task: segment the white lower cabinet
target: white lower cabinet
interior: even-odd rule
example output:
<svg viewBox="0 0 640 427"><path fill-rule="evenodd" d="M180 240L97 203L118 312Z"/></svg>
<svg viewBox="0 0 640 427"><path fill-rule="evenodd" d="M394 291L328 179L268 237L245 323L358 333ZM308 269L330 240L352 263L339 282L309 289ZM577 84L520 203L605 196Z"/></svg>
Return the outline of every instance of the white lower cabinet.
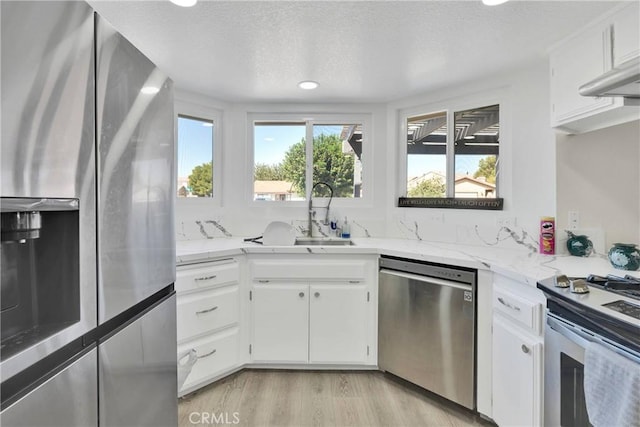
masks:
<svg viewBox="0 0 640 427"><path fill-rule="evenodd" d="M187 265L177 267L176 289L177 293L177 313L178 363L179 379L185 380L178 392L179 396L189 393L217 379L241 365L240 352L240 262L236 259L221 259ZM191 353L192 365L187 364L189 357ZM188 371L186 378L181 377Z"/></svg>
<svg viewBox="0 0 640 427"><path fill-rule="evenodd" d="M492 418L499 426L541 426L543 421L543 323L544 297L540 291L529 285L495 274L494 278L492 328Z"/></svg>
<svg viewBox="0 0 640 427"><path fill-rule="evenodd" d="M513 327L512 321L496 313L493 320L493 419L501 426L529 426L540 425L541 421L534 411L534 401L540 401L538 380L542 377L542 344L537 340Z"/></svg>
<svg viewBox="0 0 640 427"><path fill-rule="evenodd" d="M307 285L291 284L269 284L255 287L252 292L253 336L251 351L254 361L275 361L285 363L306 363L308 355L308 343L309 301Z"/></svg>
<svg viewBox="0 0 640 427"><path fill-rule="evenodd" d="M368 327L367 316L369 302L367 300L367 287L363 284L341 284L314 284L309 287L310 302L309 337L309 363L367 363L368 359L367 331Z"/></svg>
<svg viewBox="0 0 640 427"><path fill-rule="evenodd" d="M329 256L302 256L297 258L288 259L263 257L250 261L252 280L250 302L251 322L250 353L252 363L262 364L369 365L375 366L377 362L377 324L376 320L377 306L375 280L377 276L375 257L364 258L360 257L333 259Z"/></svg>
<svg viewBox="0 0 640 427"><path fill-rule="evenodd" d="M178 346L178 354L184 354L194 349L197 359L179 392L179 395L183 395L201 387L210 382L217 379L227 370L234 367L238 364L239 354L239 336L237 328L230 328L219 333L206 336Z"/></svg>
<svg viewBox="0 0 640 427"><path fill-rule="evenodd" d="M304 363L330 364L367 364L369 351L367 341L367 318L368 306L366 286L362 284L348 284L304 285L271 283L254 287L252 298L253 304L253 327L252 354L254 362Z"/></svg>

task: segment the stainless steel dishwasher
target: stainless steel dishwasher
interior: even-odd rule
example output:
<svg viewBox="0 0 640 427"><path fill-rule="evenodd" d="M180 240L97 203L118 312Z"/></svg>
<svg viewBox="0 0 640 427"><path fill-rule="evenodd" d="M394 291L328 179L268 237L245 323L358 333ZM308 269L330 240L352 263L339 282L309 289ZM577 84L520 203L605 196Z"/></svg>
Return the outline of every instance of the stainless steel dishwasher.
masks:
<svg viewBox="0 0 640 427"><path fill-rule="evenodd" d="M470 409L475 410L476 398L475 387L475 339L476 323L475 318L476 270L448 266L384 256L380 258L379 285L379 369L395 375Z"/></svg>

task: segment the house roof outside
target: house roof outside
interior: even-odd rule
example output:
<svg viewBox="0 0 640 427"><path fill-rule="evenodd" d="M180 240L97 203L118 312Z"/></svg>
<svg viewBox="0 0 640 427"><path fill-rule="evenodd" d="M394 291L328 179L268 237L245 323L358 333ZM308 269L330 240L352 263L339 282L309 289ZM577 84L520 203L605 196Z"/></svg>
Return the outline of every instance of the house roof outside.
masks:
<svg viewBox="0 0 640 427"><path fill-rule="evenodd" d="M495 189L496 185L486 181L486 177L481 177L475 178L470 175L465 175L459 174L461 175L456 175L455 184L461 183L465 181L484 187L487 189Z"/></svg>
<svg viewBox="0 0 640 427"><path fill-rule="evenodd" d="M259 194L290 194L294 192L293 187L293 183L286 181L273 181L255 180L254 183L254 193Z"/></svg>

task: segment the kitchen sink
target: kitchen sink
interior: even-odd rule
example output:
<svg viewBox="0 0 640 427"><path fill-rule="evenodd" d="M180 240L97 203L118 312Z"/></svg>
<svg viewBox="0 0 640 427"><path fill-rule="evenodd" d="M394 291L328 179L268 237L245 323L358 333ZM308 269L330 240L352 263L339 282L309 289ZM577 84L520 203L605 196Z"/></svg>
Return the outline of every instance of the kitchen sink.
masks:
<svg viewBox="0 0 640 427"><path fill-rule="evenodd" d="M300 246L348 246L355 245L350 239L334 238L323 238L319 237L317 238L312 238L298 237L296 240L295 245Z"/></svg>

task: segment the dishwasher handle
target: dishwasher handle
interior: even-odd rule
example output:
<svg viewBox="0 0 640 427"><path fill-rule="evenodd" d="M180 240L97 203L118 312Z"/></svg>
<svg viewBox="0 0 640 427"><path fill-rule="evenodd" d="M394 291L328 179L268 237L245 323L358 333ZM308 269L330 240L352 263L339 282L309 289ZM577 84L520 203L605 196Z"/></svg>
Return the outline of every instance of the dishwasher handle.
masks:
<svg viewBox="0 0 640 427"><path fill-rule="evenodd" d="M474 288L471 285L450 281L432 277L403 272L396 271L394 270L380 269L379 274L387 274L399 277L441 286L448 287L465 290L466 291L470 291Z"/></svg>

